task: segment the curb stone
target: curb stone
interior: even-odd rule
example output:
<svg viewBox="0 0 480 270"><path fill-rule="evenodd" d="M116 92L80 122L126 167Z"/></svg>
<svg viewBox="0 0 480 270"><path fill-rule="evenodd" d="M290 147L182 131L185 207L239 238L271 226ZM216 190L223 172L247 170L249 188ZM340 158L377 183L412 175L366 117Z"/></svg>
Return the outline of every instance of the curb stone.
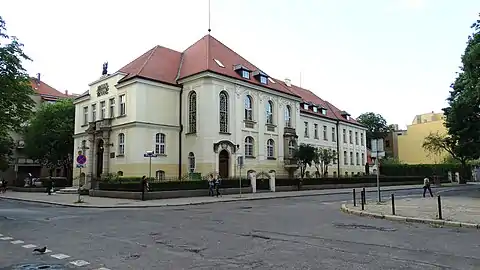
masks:
<svg viewBox="0 0 480 270"><path fill-rule="evenodd" d="M168 203L156 205L155 204L149 205L91 205L84 203L65 203L48 201L32 199L16 198L8 197L0 197L0 201L1 199L27 202L36 203L59 206L79 208L92 208L115 209L147 208L160 207L176 206L199 205L227 202L243 201L258 200L264 200L286 198L303 197L307 197L327 195L340 195L351 194L351 190L347 191L335 191L331 193L302 194L285 194L280 196L264 197L254 197L232 198L220 200L212 201L187 202L185 203ZM420 189L417 187L399 188L395 188L395 186L390 186L393 188L387 191L409 190L413 190ZM374 190L370 190L369 192L377 192Z"/></svg>
<svg viewBox="0 0 480 270"><path fill-rule="evenodd" d="M454 221L450 221L430 219L425 218L409 217L393 215L386 215L348 208L346 204L342 204L341 209L342 212L354 215L363 216L394 221L398 221L414 223L418 223L436 225L454 227L461 227L475 229L480 229L480 224L471 223Z"/></svg>

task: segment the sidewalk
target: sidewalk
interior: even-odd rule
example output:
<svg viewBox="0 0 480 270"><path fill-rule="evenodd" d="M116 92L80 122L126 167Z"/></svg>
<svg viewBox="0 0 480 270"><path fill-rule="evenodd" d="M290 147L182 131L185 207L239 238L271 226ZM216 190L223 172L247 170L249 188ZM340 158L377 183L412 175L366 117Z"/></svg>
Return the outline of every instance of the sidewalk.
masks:
<svg viewBox="0 0 480 270"><path fill-rule="evenodd" d="M82 196L83 203L75 203L78 199L78 195L74 194L54 194L50 196L43 193L13 192L11 191L4 194L0 194L0 201L3 199L15 200L72 207L105 208L136 208L151 207L174 206L195 205L222 202L226 202L250 200L257 200L296 197L324 195L345 194L352 194L352 188L347 188L343 189L335 189L315 190L301 191L279 192L250 193L239 195L226 195L219 197L207 197L209 196L199 197L168 199L140 201L125 199L121 199L97 197ZM402 186L396 186L382 187L382 191L421 189L421 185L406 185ZM376 187L368 187L365 191L376 191ZM357 187L357 191L361 190Z"/></svg>
<svg viewBox="0 0 480 270"><path fill-rule="evenodd" d="M440 226L447 226L464 227L480 229L480 198L472 196L441 196L441 205L442 220L438 219L439 215L438 206L438 196L422 198L420 193L418 198L395 199L395 215L392 215L392 208L391 199L385 202L379 203L375 201L367 201L364 212L361 210L360 199L358 199L357 206L353 206L353 203L343 204L341 210L347 213L362 216L398 221L424 223ZM480 194L479 189L476 193ZM441 195L442 191L438 192Z"/></svg>

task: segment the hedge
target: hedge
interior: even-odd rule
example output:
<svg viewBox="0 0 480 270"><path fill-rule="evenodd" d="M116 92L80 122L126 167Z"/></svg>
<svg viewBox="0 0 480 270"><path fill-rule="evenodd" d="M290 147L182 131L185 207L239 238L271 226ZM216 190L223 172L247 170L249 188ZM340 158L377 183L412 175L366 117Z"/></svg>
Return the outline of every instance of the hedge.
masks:
<svg viewBox="0 0 480 270"><path fill-rule="evenodd" d="M453 172L460 172L462 168L460 164L405 164L386 164L380 166L380 174L387 176L422 176L422 177L435 175L445 177L447 177L449 171ZM468 166L468 171L471 172L471 168L472 167Z"/></svg>
<svg viewBox="0 0 480 270"><path fill-rule="evenodd" d="M208 189L208 182L205 180L195 180L193 181L178 181L156 182L158 181L149 182L150 190L155 191L193 190ZM376 183L376 176L363 176L361 177L335 178L304 178L301 185L315 185L338 184L343 184ZM125 181L113 183L114 182L99 182L99 190L118 191L125 191L136 192L141 191L141 182L124 179ZM386 182L395 183L395 182L414 183L422 184L424 176L381 176L380 181L384 183ZM240 186L239 179L227 179L221 181L221 188L237 188ZM286 179L278 178L276 181L276 186L296 186L298 183L298 179ZM263 180L257 180L257 189L269 189L269 182L268 178ZM242 187L250 187L250 181L246 179L242 179ZM442 176L442 180L446 181L446 178Z"/></svg>

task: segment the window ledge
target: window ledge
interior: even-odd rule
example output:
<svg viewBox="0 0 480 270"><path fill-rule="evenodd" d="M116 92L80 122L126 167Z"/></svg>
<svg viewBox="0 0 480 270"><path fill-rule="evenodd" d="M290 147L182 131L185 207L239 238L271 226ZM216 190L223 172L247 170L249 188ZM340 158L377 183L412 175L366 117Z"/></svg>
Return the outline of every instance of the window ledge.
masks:
<svg viewBox="0 0 480 270"><path fill-rule="evenodd" d="M244 118L243 122L248 123L256 124L257 122L253 120L245 119Z"/></svg>
<svg viewBox="0 0 480 270"><path fill-rule="evenodd" d="M164 154L158 154L160 153L156 154L158 158L159 157L165 157L168 155Z"/></svg>
<svg viewBox="0 0 480 270"><path fill-rule="evenodd" d="M245 156L246 159L254 159L257 157L253 156Z"/></svg>
<svg viewBox="0 0 480 270"><path fill-rule="evenodd" d="M121 115L120 115L115 118L119 119L117 118L122 118L128 116L125 114Z"/></svg>
<svg viewBox="0 0 480 270"><path fill-rule="evenodd" d="M277 125L269 123L264 124L267 126L273 127L277 127Z"/></svg>
<svg viewBox="0 0 480 270"><path fill-rule="evenodd" d="M196 132L189 132L184 135L188 136L191 135L196 135Z"/></svg>
<svg viewBox="0 0 480 270"><path fill-rule="evenodd" d="M274 157L267 157L267 160L276 160L276 158Z"/></svg>
<svg viewBox="0 0 480 270"><path fill-rule="evenodd" d="M122 154L118 154L118 155L115 156L118 157L122 157L122 158L126 155Z"/></svg>
<svg viewBox="0 0 480 270"><path fill-rule="evenodd" d="M86 127L88 126L88 124L84 124L80 126L83 127L81 128Z"/></svg>
<svg viewBox="0 0 480 270"><path fill-rule="evenodd" d="M318 140L320 138L318 136L313 138L316 139Z"/></svg>
<svg viewBox="0 0 480 270"><path fill-rule="evenodd" d="M231 135L231 133L229 132L219 132L219 134L226 135Z"/></svg>

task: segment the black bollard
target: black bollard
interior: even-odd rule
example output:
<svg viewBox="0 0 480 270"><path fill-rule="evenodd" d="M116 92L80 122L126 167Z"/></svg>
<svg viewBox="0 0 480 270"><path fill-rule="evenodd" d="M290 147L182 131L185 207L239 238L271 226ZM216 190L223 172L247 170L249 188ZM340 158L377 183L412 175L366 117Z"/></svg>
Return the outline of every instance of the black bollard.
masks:
<svg viewBox="0 0 480 270"><path fill-rule="evenodd" d="M441 198L439 194L438 197L438 201L437 199L438 205L438 219L442 220L443 219L442 215L441 202Z"/></svg>
<svg viewBox="0 0 480 270"><path fill-rule="evenodd" d="M355 208L356 206L356 192L354 188L353 190L353 204Z"/></svg>
<svg viewBox="0 0 480 270"><path fill-rule="evenodd" d="M391 194L392 211L392 215L393 215L397 214L395 212L395 199L394 194Z"/></svg>
<svg viewBox="0 0 480 270"><path fill-rule="evenodd" d="M364 187L362 191L363 191L363 203L366 204L366 192Z"/></svg>
<svg viewBox="0 0 480 270"><path fill-rule="evenodd" d="M361 191L361 209L364 210L365 202L365 195L364 191Z"/></svg>

